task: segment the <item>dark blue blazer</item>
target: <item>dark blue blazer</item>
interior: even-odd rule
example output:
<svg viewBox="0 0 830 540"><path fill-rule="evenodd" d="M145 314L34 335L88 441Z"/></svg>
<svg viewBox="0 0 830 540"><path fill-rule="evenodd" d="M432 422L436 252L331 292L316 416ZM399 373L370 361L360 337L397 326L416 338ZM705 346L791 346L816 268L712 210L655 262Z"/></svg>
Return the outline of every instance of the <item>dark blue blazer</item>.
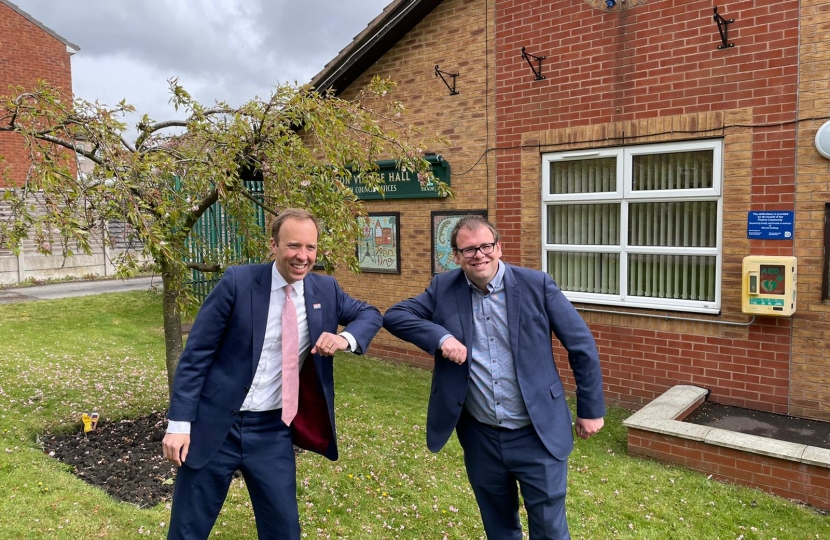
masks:
<svg viewBox="0 0 830 540"><path fill-rule="evenodd" d="M271 276L273 263L268 264L228 267L220 281L204 302L194 323L175 373L168 417L171 421L191 421L191 443L186 462L191 468L200 468L208 462L226 437L247 394L255 374L263 346L271 291ZM292 423L294 442L297 446L319 453L332 460L338 458L334 410L333 358L309 354L301 369L298 414ZM383 321L377 308L352 298L342 291L333 277L309 273L304 280L304 293L311 344L312 348L322 332L336 333L340 324L353 335L361 351L365 353Z"/></svg>
<svg viewBox="0 0 830 540"><path fill-rule="evenodd" d="M532 423L547 449L558 459L566 459L573 447L572 419L565 398L563 386L554 363L551 331L568 351L569 361L577 383L577 416L586 419L605 417L601 369L594 339L588 327L546 272L506 265L504 279L509 326L510 345L520 389ZM458 269L436 275L424 293L394 305L384 315L384 327L396 337L412 343L435 357L427 420L427 444L431 451L438 452L448 440L460 416L467 391L474 329L471 291L463 272ZM450 334L468 347L467 361L460 366L442 357L439 347L439 340L446 334Z"/></svg>

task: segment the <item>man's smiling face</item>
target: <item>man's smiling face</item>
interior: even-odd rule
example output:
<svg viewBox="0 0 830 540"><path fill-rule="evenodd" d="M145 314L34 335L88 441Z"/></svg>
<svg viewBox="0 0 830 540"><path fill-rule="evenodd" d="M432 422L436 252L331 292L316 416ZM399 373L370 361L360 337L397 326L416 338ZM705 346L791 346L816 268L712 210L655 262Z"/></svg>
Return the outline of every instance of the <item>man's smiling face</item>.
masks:
<svg viewBox="0 0 830 540"><path fill-rule="evenodd" d="M279 238L277 243L272 237L270 242L277 270L289 284L302 280L312 268L316 260L318 235L314 222L308 219L287 219L279 229Z"/></svg>
<svg viewBox="0 0 830 540"><path fill-rule="evenodd" d="M454 254L455 261L470 280L481 290L486 290L487 285L497 273L499 261L502 255L500 242L495 242L492 231L487 226L480 226L473 230L464 227L457 232L456 243L457 248ZM473 257L467 258L462 255L461 250L480 247L485 244L495 244L492 253L486 255L477 249Z"/></svg>

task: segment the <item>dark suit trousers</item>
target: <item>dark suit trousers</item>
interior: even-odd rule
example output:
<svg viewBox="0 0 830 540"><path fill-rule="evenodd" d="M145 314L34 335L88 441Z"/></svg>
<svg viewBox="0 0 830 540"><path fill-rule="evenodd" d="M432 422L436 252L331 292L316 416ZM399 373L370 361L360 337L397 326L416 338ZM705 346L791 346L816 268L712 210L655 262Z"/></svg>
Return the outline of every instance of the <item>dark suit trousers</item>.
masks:
<svg viewBox="0 0 830 540"><path fill-rule="evenodd" d="M476 421L464 411L456 427L458 438L463 449L467 473L479 507L488 540L522 540L522 534L519 516L519 500L517 481L527 510L530 540L570 540L565 511L565 500L567 485L567 460L560 461L553 457L545 447L532 426L511 430L487 426Z"/></svg>
<svg viewBox="0 0 830 540"><path fill-rule="evenodd" d="M252 501L259 539L275 539L300 540L300 529L296 496L296 467L290 428L281 421L281 410L261 412L240 412L224 442L212 459L201 469L193 469L184 464L179 469L175 483L170 527L168 539L204 540L208 537L225 500L234 472L241 470Z"/></svg>

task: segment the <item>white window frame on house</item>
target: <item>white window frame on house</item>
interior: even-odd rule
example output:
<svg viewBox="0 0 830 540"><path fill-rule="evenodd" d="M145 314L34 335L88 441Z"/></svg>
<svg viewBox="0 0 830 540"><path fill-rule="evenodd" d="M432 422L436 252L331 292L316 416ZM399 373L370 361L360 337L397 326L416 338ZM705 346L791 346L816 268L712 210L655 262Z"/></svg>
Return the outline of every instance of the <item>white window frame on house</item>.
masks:
<svg viewBox="0 0 830 540"><path fill-rule="evenodd" d="M548 153L542 155L542 269L556 277L548 268L549 254L559 252L586 254L590 257L618 257L611 266L619 276L619 283L614 294L568 290L563 286L563 292L572 302L716 314L721 310L721 284L723 240L723 141L712 139L592 150ZM650 206L664 208L671 205L665 203L716 203L716 234L711 228L706 232L709 245L694 247L663 245L632 245L629 236L630 207L639 203L655 203ZM633 294L629 290L629 259L651 260L651 256L677 261L681 255L685 261L714 260L714 268L707 263L706 289L714 292L703 299L661 298L663 291L656 291L654 296ZM695 188L633 189L633 168L634 156L711 150L713 168L708 186ZM556 215L552 209L556 205L586 208L595 204L619 205L619 219L616 223L620 243L549 243L549 218ZM606 170L616 170L616 185L606 186L605 191L575 192L551 194L551 164L558 161L589 160L616 157L616 168L611 163ZM577 224L575 237L583 239L582 224ZM643 218L640 226L656 223ZM590 264L586 264L577 271L584 271ZM675 275L679 265L673 262ZM595 272L596 266L591 265L589 271ZM646 270L655 276L658 271ZM711 222L711 211L707 219Z"/></svg>

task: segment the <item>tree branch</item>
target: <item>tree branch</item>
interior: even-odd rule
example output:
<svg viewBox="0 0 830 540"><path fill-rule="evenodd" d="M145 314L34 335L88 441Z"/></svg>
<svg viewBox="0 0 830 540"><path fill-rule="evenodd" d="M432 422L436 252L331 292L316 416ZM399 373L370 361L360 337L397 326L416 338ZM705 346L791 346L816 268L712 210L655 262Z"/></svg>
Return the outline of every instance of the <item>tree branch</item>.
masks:
<svg viewBox="0 0 830 540"><path fill-rule="evenodd" d="M221 266L217 264L210 264L194 262L186 262L187 268L207 273L214 272L218 272L222 270Z"/></svg>
<svg viewBox="0 0 830 540"><path fill-rule="evenodd" d="M190 231L197 221L218 199L219 194L217 189L215 187L197 206L196 210L193 210L185 221L183 227L189 234Z"/></svg>
<svg viewBox="0 0 830 540"><path fill-rule="evenodd" d="M243 196L264 210L275 216L276 216L280 213L271 208L255 198L245 187L240 192Z"/></svg>
<svg viewBox="0 0 830 540"><path fill-rule="evenodd" d="M132 153L136 153L136 149L130 145L130 143L122 136L121 135L120 140L122 144L126 149Z"/></svg>
<svg viewBox="0 0 830 540"><path fill-rule="evenodd" d="M148 125L142 130L148 133L153 133L157 131L171 127L186 127L195 119L196 115L192 115L185 120L171 120L158 122L154 124ZM203 111L202 116L210 116L218 114L235 114L238 110L224 107L216 107Z"/></svg>

